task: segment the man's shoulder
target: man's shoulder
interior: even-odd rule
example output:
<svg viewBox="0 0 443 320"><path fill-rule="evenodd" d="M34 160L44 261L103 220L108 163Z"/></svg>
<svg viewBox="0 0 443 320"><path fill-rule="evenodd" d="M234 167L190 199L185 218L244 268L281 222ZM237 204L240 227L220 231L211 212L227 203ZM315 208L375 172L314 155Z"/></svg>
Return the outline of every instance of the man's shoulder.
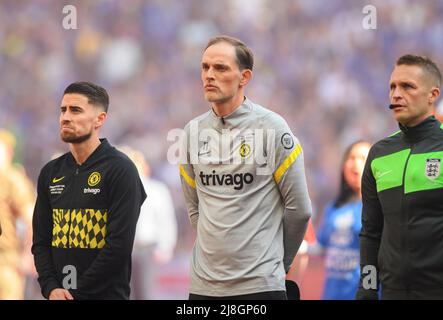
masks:
<svg viewBox="0 0 443 320"><path fill-rule="evenodd" d="M403 133L399 130L380 140L373 144L371 148L370 153L371 158L373 158L393 153L402 150L404 145L403 138Z"/></svg>
<svg viewBox="0 0 443 320"><path fill-rule="evenodd" d="M250 108L250 109L253 114L259 116L270 116L276 113L267 107L264 106L253 101L248 98L247 97L244 103Z"/></svg>
<svg viewBox="0 0 443 320"><path fill-rule="evenodd" d="M62 165L66 160L70 153L71 152L67 152L63 154L50 160L50 161L45 164L41 170L41 172L46 172L51 170Z"/></svg>
<svg viewBox="0 0 443 320"><path fill-rule="evenodd" d="M203 123L207 122L210 118L211 109L210 111L209 109L208 111L198 116L197 116L189 121L185 126L185 130L189 130L191 123L197 123L200 125Z"/></svg>
<svg viewBox="0 0 443 320"><path fill-rule="evenodd" d="M376 142L373 146L374 147L383 147L391 145L402 141L402 134L401 130L397 130L399 131L396 131L382 139Z"/></svg>
<svg viewBox="0 0 443 320"><path fill-rule="evenodd" d="M439 128L435 130L435 134L431 136L434 138L441 139L442 136L443 138L443 123L440 123L438 127Z"/></svg>
<svg viewBox="0 0 443 320"><path fill-rule="evenodd" d="M134 163L133 162L125 153L116 148L112 146L107 152L106 154L106 158L109 164L110 168L116 168L120 167L124 169L135 170L133 169L137 170Z"/></svg>
<svg viewBox="0 0 443 320"><path fill-rule="evenodd" d="M264 127L271 128L281 128L281 126L287 126L286 120L278 113L264 106L248 100L247 102L251 107L252 113L257 120L262 122Z"/></svg>

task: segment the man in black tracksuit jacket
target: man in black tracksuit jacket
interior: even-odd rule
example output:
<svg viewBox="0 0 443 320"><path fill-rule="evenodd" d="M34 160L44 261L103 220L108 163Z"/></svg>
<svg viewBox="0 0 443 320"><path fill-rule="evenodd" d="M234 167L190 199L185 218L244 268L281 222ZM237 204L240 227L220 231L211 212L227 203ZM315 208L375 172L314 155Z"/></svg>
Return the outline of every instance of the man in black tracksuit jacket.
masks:
<svg viewBox="0 0 443 320"><path fill-rule="evenodd" d="M104 89L91 83L81 82L71 84L65 91L62 102L60 120L60 132L62 140L69 143L71 151L48 163L41 171L38 181L38 195L33 218L33 245L32 250L43 296L49 299L129 299L130 292L131 256L136 226L141 206L146 196L136 168L128 157L110 145L106 139L98 139L98 131L106 118L108 96Z"/></svg>
<svg viewBox="0 0 443 320"><path fill-rule="evenodd" d="M378 282L381 283L381 299L443 299L443 174L441 174L441 164L443 160L443 126L432 114L434 110L434 104L440 92L441 75L436 65L429 58L407 55L398 59L390 80L390 107L400 125L400 131L376 143L370 150L362 179L362 197L363 201L362 226L360 237L362 274L357 299L378 299ZM371 270L368 266L375 267L375 275Z"/></svg>

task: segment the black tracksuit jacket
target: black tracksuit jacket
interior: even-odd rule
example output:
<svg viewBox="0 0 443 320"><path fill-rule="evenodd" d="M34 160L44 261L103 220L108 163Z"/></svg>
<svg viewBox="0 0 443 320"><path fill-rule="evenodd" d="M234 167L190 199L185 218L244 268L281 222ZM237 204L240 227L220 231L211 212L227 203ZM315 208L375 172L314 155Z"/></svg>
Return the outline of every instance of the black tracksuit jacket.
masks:
<svg viewBox="0 0 443 320"><path fill-rule="evenodd" d="M71 153L69 152L50 162L41 170L38 181L38 194L33 217L33 243L32 250L43 296L47 298L53 289L67 287L75 299L129 299L130 292L131 256L136 226L141 206L146 197L144 189L135 166L128 157L110 145L106 139L101 139L101 144L82 165L77 165ZM73 282L75 275L77 282ZM74 266L76 274L72 271Z"/></svg>
<svg viewBox="0 0 443 320"><path fill-rule="evenodd" d="M433 115L415 127L405 127L400 125L400 131L376 143L370 150L362 178L362 198L363 202L362 227L360 235L361 257L361 267L372 265L376 267L378 277L381 284L381 299L443 299L443 176L441 169L443 158L443 126ZM378 298L374 290L365 290L362 285L363 278L369 273L362 274L357 298L362 299Z"/></svg>

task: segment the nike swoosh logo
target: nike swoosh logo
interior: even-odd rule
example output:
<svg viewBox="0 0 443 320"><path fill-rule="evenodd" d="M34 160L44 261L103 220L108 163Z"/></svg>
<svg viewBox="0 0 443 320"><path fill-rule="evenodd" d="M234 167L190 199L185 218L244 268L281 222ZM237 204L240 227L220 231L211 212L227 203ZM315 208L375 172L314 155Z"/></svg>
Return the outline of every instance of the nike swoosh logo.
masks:
<svg viewBox="0 0 443 320"><path fill-rule="evenodd" d="M63 177L56 179L58 178L53 178L52 183L56 183L64 179L65 177L64 175Z"/></svg>
<svg viewBox="0 0 443 320"><path fill-rule="evenodd" d="M392 172L392 170L388 170L390 171L386 171L382 173L380 173L376 175L376 179L378 179Z"/></svg>

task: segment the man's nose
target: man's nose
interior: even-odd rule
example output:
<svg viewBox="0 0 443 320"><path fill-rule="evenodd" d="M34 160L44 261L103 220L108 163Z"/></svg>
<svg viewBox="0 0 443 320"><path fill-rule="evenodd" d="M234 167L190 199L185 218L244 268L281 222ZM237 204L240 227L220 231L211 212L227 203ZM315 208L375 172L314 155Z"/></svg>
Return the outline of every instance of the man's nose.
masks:
<svg viewBox="0 0 443 320"><path fill-rule="evenodd" d="M208 68L207 72L206 73L206 79L214 79L214 75L213 68Z"/></svg>
<svg viewBox="0 0 443 320"><path fill-rule="evenodd" d="M401 98L402 98L401 90L397 87L393 89L392 94L392 99L397 100Z"/></svg>
<svg viewBox="0 0 443 320"><path fill-rule="evenodd" d="M60 119L61 123L71 122L69 121L71 121L69 112L65 111L67 112L62 112L60 115Z"/></svg>

